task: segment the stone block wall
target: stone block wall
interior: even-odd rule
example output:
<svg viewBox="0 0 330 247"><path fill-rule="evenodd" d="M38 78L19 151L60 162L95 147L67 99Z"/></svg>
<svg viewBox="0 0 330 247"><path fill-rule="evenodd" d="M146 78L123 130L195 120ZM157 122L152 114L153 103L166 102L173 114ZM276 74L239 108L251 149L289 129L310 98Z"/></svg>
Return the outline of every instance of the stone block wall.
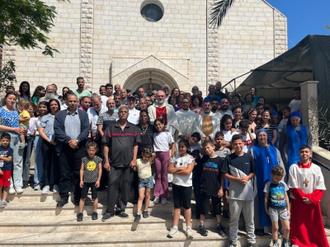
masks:
<svg viewBox="0 0 330 247"><path fill-rule="evenodd" d="M254 69L281 54L287 50L287 38L286 17L279 12L265 1L261 0L236 0L232 8L227 13L222 24L219 29L219 78L224 84L230 81L234 78ZM247 76L245 76L236 80L236 88L242 83ZM234 90L234 82L227 86L228 91Z"/></svg>

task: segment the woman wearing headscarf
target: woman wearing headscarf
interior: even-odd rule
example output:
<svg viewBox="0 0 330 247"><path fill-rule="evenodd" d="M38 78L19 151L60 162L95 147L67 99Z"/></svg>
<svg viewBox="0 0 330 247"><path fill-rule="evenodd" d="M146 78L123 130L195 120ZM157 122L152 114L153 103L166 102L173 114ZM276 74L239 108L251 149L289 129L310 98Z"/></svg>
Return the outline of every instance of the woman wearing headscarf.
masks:
<svg viewBox="0 0 330 247"><path fill-rule="evenodd" d="M262 235L265 233L271 232L272 223L270 219L265 210L264 203L264 189L265 185L271 178L271 171L274 166L280 165L285 170L279 150L273 145L270 137L265 128L258 130L255 142L255 146L251 150L251 154L254 158L256 167L257 189L258 193L255 199L255 226L257 235Z"/></svg>
<svg viewBox="0 0 330 247"><path fill-rule="evenodd" d="M300 161L299 152L299 148L303 145L307 145L312 148L312 136L310 132L307 127L302 124L302 118L300 112L295 111L290 113L288 121L286 127L283 128L281 134L279 146L279 150L281 151L283 161L286 166L288 172L291 165L296 163Z"/></svg>

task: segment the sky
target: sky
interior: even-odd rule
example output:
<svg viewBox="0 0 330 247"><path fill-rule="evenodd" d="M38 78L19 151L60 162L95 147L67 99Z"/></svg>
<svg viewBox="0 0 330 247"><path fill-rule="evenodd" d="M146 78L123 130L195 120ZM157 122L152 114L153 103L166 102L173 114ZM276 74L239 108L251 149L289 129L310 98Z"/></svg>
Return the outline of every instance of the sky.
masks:
<svg viewBox="0 0 330 247"><path fill-rule="evenodd" d="M330 26L330 17L329 13L330 9L330 0L267 0L268 3L277 9L281 12L287 17L288 33L288 50L294 46L305 37L309 34L330 35L330 31L325 28L326 25Z"/></svg>

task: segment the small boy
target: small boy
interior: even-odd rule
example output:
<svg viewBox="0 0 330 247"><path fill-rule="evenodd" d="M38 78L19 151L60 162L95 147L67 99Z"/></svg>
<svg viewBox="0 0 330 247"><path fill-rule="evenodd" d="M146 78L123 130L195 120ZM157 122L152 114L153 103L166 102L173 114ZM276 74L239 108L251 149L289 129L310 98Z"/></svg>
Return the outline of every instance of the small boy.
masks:
<svg viewBox="0 0 330 247"><path fill-rule="evenodd" d="M283 117L278 126L279 135L281 134L282 130L286 125L290 114L291 112L291 111L290 107L286 106L288 107L285 107L282 109Z"/></svg>
<svg viewBox="0 0 330 247"><path fill-rule="evenodd" d="M248 119L244 119L239 122L239 127L240 133L242 137L244 145L243 150L244 153L250 153L250 151L253 146L254 141L256 137L256 135L249 130L250 121Z"/></svg>
<svg viewBox="0 0 330 247"><path fill-rule="evenodd" d="M88 155L82 159L80 173L80 186L82 189L81 194L81 198L79 204L79 212L77 215L77 221L79 222L83 220L83 210L88 191L90 187L92 192L93 207L92 220L97 220L98 218L97 208L98 204L97 188L100 186L100 181L102 174L102 159L95 154L98 152L98 145L94 142L89 142L86 147Z"/></svg>
<svg viewBox="0 0 330 247"><path fill-rule="evenodd" d="M201 146L199 142L201 139L200 135L198 132L194 132L189 138L189 153L193 156L195 160L195 164L196 164L193 170L193 178L192 176L194 195L195 195L196 207L195 218L198 219L200 218L201 197L200 188L200 179L202 171L202 165L200 156Z"/></svg>
<svg viewBox="0 0 330 247"><path fill-rule="evenodd" d="M224 174L224 178L228 179L230 183L229 188L229 208L230 212L229 233L229 238L230 242L229 247L237 247L239 217L241 213L243 213L245 224L245 228L247 233L248 247L256 247L256 241L254 221L254 199L257 192L257 189L254 177L255 175L256 169L252 155L243 152L244 143L241 135L235 134L232 138L232 147L234 152L226 157L221 170Z"/></svg>
<svg viewBox="0 0 330 247"><path fill-rule="evenodd" d="M310 160L312 153L311 148L306 145L302 145L299 150L300 162L291 166L289 172L289 180L288 185L290 189L291 205L291 228L290 237L292 244L300 246L330 247L325 234L321 210L320 203L323 193L326 189L322 172L320 167L314 164Z"/></svg>
<svg viewBox="0 0 330 247"><path fill-rule="evenodd" d="M223 187L224 183L223 178L221 171L221 168L223 160L218 156L214 152L215 147L213 141L209 140L204 141L202 146L206 155L202 158L203 168L200 182L201 194L201 209L199 231L202 236L207 236L208 232L205 227L204 223L205 217L209 212L209 201L211 196L214 211L216 215L216 218L218 225L217 229L220 236L225 238L225 230L221 223L221 198L223 195Z"/></svg>
<svg viewBox="0 0 330 247"><path fill-rule="evenodd" d="M9 191L10 181L12 166L11 164L13 156L13 149L9 147L10 141L11 141L11 137L9 133L5 132L1 134L0 141L1 144L0 149L0 207L4 208L5 207L7 206L7 198Z"/></svg>
<svg viewBox="0 0 330 247"><path fill-rule="evenodd" d="M20 114L19 115L19 126L24 128L29 129L30 114L28 111L28 110L30 106L30 102L25 100L21 100L23 101L19 101L17 105L17 108ZM25 135L23 134L19 134L20 142L19 148L21 149L25 148L26 145L25 140Z"/></svg>
<svg viewBox="0 0 330 247"><path fill-rule="evenodd" d="M264 204L266 213L270 216L272 223L272 229L273 247L279 247L278 240L278 232L279 226L278 222L279 218L280 218L283 229L283 239L281 247L288 247L288 241L290 229L289 217L290 215L290 208L289 199L287 194L288 188L286 184L282 180L284 176L284 169L280 166L274 166L271 171L271 175L272 179L266 183L264 188L265 198Z"/></svg>
<svg viewBox="0 0 330 247"><path fill-rule="evenodd" d="M225 157L231 153L231 151L227 148L224 145L224 134L221 132L217 132L214 139L215 151L216 155L218 155L223 161ZM229 212L228 197L228 180L226 179L224 179L224 197L222 198L223 200L223 214L222 214L224 218L230 218Z"/></svg>

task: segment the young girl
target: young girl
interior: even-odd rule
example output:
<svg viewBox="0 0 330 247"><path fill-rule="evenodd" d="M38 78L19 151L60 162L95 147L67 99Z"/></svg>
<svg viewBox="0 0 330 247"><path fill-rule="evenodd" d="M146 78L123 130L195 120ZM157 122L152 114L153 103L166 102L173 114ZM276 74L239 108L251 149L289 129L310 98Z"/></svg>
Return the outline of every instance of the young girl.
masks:
<svg viewBox="0 0 330 247"><path fill-rule="evenodd" d="M261 124L256 127L256 130L262 129L266 129L271 139L273 145L275 145L277 138L277 133L276 126L272 124L271 123L272 116L270 110L266 110L262 113L262 117Z"/></svg>
<svg viewBox="0 0 330 247"><path fill-rule="evenodd" d="M42 143L42 139L39 135L39 130L41 118L47 114L48 112L48 103L47 101L43 101L39 103L38 108L39 115L35 122L35 127L34 125L35 133L34 147L35 157L35 161L34 182L34 190L38 191L39 190L40 190L42 185L41 183L43 180L43 159L41 147Z"/></svg>
<svg viewBox="0 0 330 247"><path fill-rule="evenodd" d="M143 213L143 218L145 218L149 217L148 210L148 208L150 200L150 194L151 190L153 187L153 179L151 167L151 163L153 162L154 157L152 153L152 149L150 146L146 146L143 150L141 154L142 156L143 157L137 160L137 164L134 168L138 173L139 180L138 184L139 192L139 197L137 205L137 213L135 217L134 222L139 222L141 218L141 210L143 202L144 199L145 201L145 207Z"/></svg>
<svg viewBox="0 0 330 247"><path fill-rule="evenodd" d="M189 148L189 144L188 140L183 139L179 141L179 155L175 156L171 161L168 168L168 173L173 174L173 193L174 207L173 226L168 233L168 237L172 238L178 231L178 227L179 219L181 212L181 204L184 209L184 214L186 222L186 234L187 238L193 238L191 227L191 204L192 182L192 172L195 163L194 158L190 155L186 153Z"/></svg>
<svg viewBox="0 0 330 247"><path fill-rule="evenodd" d="M156 178L154 192L155 200L154 198L154 203L159 203L161 198L161 204L166 204L166 198L169 197L168 182L168 174L167 169L170 157L169 152L171 148L171 158L173 158L175 151L174 141L172 135L168 132L164 130L164 125L162 119L155 119L154 124L156 131L153 136L154 140L154 150L156 154L155 163L155 176Z"/></svg>
<svg viewBox="0 0 330 247"><path fill-rule="evenodd" d="M247 113L247 118L249 121L250 122L249 129L252 133L256 133L256 125L255 121L257 116L257 110L255 108L251 108Z"/></svg>
<svg viewBox="0 0 330 247"><path fill-rule="evenodd" d="M19 113L19 123L20 127L25 127L23 128L29 129L30 114L29 114L28 110L30 106L30 102L25 100L23 100L18 102L17 107ZM25 140L25 136L24 134L20 134L19 136L20 140L20 144L19 148L21 149L25 148L26 145Z"/></svg>
<svg viewBox="0 0 330 247"><path fill-rule="evenodd" d="M220 129L221 131L224 135L224 140L223 144L225 148L226 147L230 149L232 136L236 134L238 134L238 132L234 131L232 133L232 123L233 121L231 116L227 114L225 114L221 119L220 125Z"/></svg>
<svg viewBox="0 0 330 247"><path fill-rule="evenodd" d="M243 113L243 109L241 105L237 105L239 106L235 106L232 110L233 115L234 117L232 127L236 129L237 130L238 130L240 121L241 121Z"/></svg>
<svg viewBox="0 0 330 247"><path fill-rule="evenodd" d="M77 216L77 221L79 222L83 220L83 210L88 191L90 187L92 192L93 207L92 220L97 220L98 218L97 210L98 202L97 192L96 188L98 188L100 184L100 181L102 173L102 159L96 155L98 148L97 143L93 142L88 143L86 148L87 150L88 156L83 158L82 159L81 167L80 172L80 186L82 189L81 194L81 198L79 204L79 212Z"/></svg>

